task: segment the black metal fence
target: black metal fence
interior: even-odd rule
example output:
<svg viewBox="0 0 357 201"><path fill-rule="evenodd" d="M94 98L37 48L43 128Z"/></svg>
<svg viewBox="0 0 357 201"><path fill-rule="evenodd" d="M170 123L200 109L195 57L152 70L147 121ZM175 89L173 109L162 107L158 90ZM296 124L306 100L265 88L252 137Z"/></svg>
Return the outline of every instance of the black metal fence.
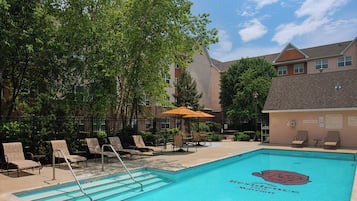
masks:
<svg viewBox="0 0 357 201"><path fill-rule="evenodd" d="M25 153L29 152L36 155L43 154L49 154L51 151L50 144L50 140L61 139L65 139L71 151L78 150L84 150L86 146L83 141L84 138L89 137L96 137L103 143L107 136L117 136L124 129L123 121L120 119L104 119L92 117L84 117L78 116L74 117L34 116L27 116L25 117L14 117L7 120L1 120L0 125L0 143L9 142L21 142ZM144 130L148 130L152 129L146 119L138 119L134 123L136 129L132 129L134 132L139 130L138 125L143 125L141 126ZM0 148L0 155L2 163L4 160L2 146Z"/></svg>

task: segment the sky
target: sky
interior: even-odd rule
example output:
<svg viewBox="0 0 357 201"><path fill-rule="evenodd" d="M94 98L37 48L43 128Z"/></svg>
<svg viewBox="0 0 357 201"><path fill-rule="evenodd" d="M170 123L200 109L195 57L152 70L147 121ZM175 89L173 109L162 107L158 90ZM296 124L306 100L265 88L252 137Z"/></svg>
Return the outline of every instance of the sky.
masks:
<svg viewBox="0 0 357 201"><path fill-rule="evenodd" d="M289 43L300 49L322 45L346 41L353 40L357 37L357 0L190 0L193 2L192 13L195 15L206 13L210 14L209 18L212 22L208 26L209 29L216 28L218 31L219 42L208 47L208 51L211 57L223 62L235 60L245 57L252 57L281 52Z"/></svg>

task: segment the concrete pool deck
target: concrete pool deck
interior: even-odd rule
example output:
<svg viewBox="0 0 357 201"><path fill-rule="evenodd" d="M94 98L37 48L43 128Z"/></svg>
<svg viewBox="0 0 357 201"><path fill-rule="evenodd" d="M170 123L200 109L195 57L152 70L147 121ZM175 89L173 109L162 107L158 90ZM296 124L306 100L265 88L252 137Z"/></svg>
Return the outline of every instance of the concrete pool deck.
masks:
<svg viewBox="0 0 357 201"><path fill-rule="evenodd" d="M286 149L293 150L318 151L335 152L352 153L357 154L357 150L347 149L328 150L320 148L311 147L295 148L288 146L277 146L262 144L259 142L242 142L224 141L218 142L206 143L206 146L197 147L190 147L188 152L173 152L170 145L165 151L158 155L150 156L137 157L134 159L123 159L129 169L134 169L142 167L147 167L156 168L174 171L198 165L204 163L246 152L262 148ZM21 200L12 195L13 192L19 192L41 187L47 187L51 185L73 181L73 178L69 170L63 165L59 168L55 168L55 180L53 180L53 168L49 165L41 168L41 173L39 176L37 169L27 171L18 178L15 174L8 176L4 170L0 175L0 201ZM81 163L79 167L74 167L74 170L78 176L79 179L83 179L118 172L123 171L121 164L112 159L109 163L105 163L104 172L102 170L102 166L100 160L94 160L92 159L88 161L88 166L85 168L85 163ZM354 187L352 192L351 201L357 201L357 179L355 175ZM26 172L30 173L32 174L26 174Z"/></svg>

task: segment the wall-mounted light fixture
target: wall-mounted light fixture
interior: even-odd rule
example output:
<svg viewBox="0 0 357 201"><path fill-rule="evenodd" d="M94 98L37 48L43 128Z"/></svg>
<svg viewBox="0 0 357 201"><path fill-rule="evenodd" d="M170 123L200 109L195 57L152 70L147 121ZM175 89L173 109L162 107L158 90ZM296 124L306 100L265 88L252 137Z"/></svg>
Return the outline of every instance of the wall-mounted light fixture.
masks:
<svg viewBox="0 0 357 201"><path fill-rule="evenodd" d="M290 120L289 123L291 128L295 128L296 126L296 121L294 120Z"/></svg>
<svg viewBox="0 0 357 201"><path fill-rule="evenodd" d="M342 86L338 81L335 86L335 90L339 90L343 87Z"/></svg>

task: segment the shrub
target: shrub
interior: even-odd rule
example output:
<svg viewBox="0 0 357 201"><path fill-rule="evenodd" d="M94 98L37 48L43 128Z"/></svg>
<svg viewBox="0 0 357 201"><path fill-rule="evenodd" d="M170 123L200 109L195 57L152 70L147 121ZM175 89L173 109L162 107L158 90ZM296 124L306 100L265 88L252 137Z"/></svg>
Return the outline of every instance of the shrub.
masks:
<svg viewBox="0 0 357 201"><path fill-rule="evenodd" d="M234 141L248 141L250 140L250 136L246 134L243 132L238 132L234 133Z"/></svg>
<svg viewBox="0 0 357 201"><path fill-rule="evenodd" d="M212 140L210 141L221 141L222 140L222 136L220 134L212 132L208 132L210 133L206 133L211 137L208 137Z"/></svg>
<svg viewBox="0 0 357 201"><path fill-rule="evenodd" d="M254 139L256 135L256 132L254 131L244 131L243 133L246 135L248 135L250 139Z"/></svg>

